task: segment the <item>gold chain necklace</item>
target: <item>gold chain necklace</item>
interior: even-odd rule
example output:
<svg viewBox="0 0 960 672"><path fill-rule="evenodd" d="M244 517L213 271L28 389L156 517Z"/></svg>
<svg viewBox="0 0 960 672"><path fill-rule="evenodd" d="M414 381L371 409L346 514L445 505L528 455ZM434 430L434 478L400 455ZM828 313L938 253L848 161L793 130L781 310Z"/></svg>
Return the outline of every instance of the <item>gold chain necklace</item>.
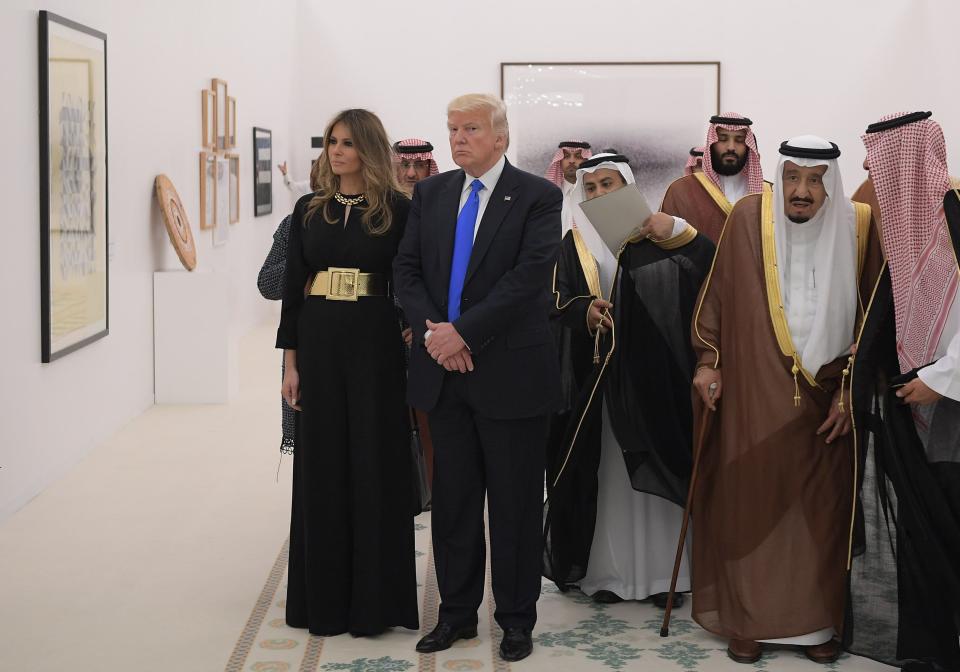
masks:
<svg viewBox="0 0 960 672"><path fill-rule="evenodd" d="M336 191L334 197L337 202L345 206L353 206L357 205L365 200L365 196L361 194L355 197L347 197L342 194L338 191Z"/></svg>

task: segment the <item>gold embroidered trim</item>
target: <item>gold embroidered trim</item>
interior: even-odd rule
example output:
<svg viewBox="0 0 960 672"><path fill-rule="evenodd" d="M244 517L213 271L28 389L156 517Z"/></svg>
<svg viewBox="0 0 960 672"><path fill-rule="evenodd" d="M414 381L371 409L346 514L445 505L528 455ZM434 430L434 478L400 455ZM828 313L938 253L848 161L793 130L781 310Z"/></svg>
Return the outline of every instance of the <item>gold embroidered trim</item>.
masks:
<svg viewBox="0 0 960 672"><path fill-rule="evenodd" d="M730 218L728 216L721 231L720 237L717 242L715 253L711 262L710 269L703 283L693 320L694 331L698 340L705 345L714 351L716 357L712 368L716 369L719 368L720 354L718 348L713 344L706 341L700 334L698 326L699 318L703 302L709 289L710 284L721 245L723 241Z"/></svg>
<svg viewBox="0 0 960 672"><path fill-rule="evenodd" d="M856 217L857 253L857 278L858 286L861 278L869 242L869 238L872 214L871 207L867 204L851 201L854 205ZM858 290L858 302L860 309L860 314L864 315L864 307L862 303L862 299Z"/></svg>
<svg viewBox="0 0 960 672"><path fill-rule="evenodd" d="M858 478L857 425L856 427L853 390L855 386L854 377L856 354L854 354L849 361L850 375L850 402L851 424L853 436L854 456L853 464L854 468L852 507L848 544L847 571L851 570L852 562L852 552L855 524ZM871 309L884 271L887 267L888 262L884 261L874 285L855 343L855 352L859 354L859 347L868 316Z"/></svg>
<svg viewBox="0 0 960 672"><path fill-rule="evenodd" d="M555 488L567 465L584 420L592 404L606 369L616 348L615 324L609 311L604 311L604 315L610 317L611 326L610 330L611 340L611 347L605 357L583 412L578 421L576 429L568 447L564 460L553 482ZM618 264L611 291L611 298L618 281L621 270L618 253L617 258ZM599 343L600 331L596 330L595 351ZM621 246L621 254L625 246Z"/></svg>
<svg viewBox="0 0 960 672"><path fill-rule="evenodd" d="M584 298L591 299L599 297L599 277L596 262L590 254L588 249L586 252L596 278L595 287L591 284L590 275L586 267L584 267L584 259L580 248L577 244L578 239L586 249L581 236L575 229L571 229L583 272L587 280L588 287L592 292L597 291L596 295L575 296L562 305L560 305L560 295L557 285L557 271L558 263L555 263L553 274L552 289L555 299L555 308L559 311L563 311L575 301Z"/></svg>
<svg viewBox="0 0 960 672"><path fill-rule="evenodd" d="M576 228L570 230L575 246L582 270L586 279L588 287L594 296L602 298L602 294L599 275L598 263L589 250L581 234Z"/></svg>
<svg viewBox="0 0 960 672"><path fill-rule="evenodd" d="M777 262L774 229L773 200L771 192L765 190L761 196L761 234L765 277L769 312L781 353L793 360L792 372L795 384L795 392L794 397L795 405L799 406L800 401L798 377L799 372L812 387L820 387L812 374L803 367L800 355L793 344L783 306Z"/></svg>
<svg viewBox="0 0 960 672"><path fill-rule="evenodd" d="M726 197L720 188L716 185L703 173L694 173L694 175L701 185L727 217L731 213L733 206Z"/></svg>
<svg viewBox="0 0 960 672"><path fill-rule="evenodd" d="M686 245L693 241L697 237L697 232L695 228L688 224L685 230L673 237L663 240L656 240L650 237L650 241L662 249L667 250L673 250Z"/></svg>

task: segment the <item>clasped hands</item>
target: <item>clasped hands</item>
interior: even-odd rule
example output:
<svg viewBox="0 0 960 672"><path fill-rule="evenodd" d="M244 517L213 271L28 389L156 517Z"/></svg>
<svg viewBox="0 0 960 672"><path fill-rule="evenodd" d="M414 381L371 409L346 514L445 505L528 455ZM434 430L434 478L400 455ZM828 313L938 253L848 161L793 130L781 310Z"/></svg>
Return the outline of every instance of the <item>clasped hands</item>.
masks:
<svg viewBox="0 0 960 672"><path fill-rule="evenodd" d="M464 373L474 370L471 354L464 341L451 322L434 323L426 319L426 326L429 331L429 338L425 339L426 348L431 357L448 371L457 371Z"/></svg>

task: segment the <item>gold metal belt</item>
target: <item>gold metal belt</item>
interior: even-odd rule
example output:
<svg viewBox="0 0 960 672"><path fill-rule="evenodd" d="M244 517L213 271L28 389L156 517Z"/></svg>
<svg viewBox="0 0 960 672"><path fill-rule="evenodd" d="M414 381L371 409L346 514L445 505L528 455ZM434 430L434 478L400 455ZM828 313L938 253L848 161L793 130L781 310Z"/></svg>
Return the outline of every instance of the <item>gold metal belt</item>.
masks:
<svg viewBox="0 0 960 672"><path fill-rule="evenodd" d="M324 271L320 271L316 276L310 288L310 295L323 296L328 300L337 301L357 301L359 296L387 296L388 283L383 273L361 273L359 269L331 267Z"/></svg>

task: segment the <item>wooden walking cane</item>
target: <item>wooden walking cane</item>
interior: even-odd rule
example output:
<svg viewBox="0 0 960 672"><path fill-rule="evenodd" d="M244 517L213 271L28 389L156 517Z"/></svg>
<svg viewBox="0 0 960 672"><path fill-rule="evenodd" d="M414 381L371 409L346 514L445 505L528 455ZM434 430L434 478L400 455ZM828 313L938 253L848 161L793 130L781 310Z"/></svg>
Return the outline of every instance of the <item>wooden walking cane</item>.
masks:
<svg viewBox="0 0 960 672"><path fill-rule="evenodd" d="M684 510L681 529L665 611L664 619L660 632L660 637L667 637L669 633L669 626L684 547L689 523L690 509L698 475L699 460L703 449L707 428L712 411L705 406L701 421L695 449L687 501ZM711 400L717 383L713 383L710 388Z"/></svg>

